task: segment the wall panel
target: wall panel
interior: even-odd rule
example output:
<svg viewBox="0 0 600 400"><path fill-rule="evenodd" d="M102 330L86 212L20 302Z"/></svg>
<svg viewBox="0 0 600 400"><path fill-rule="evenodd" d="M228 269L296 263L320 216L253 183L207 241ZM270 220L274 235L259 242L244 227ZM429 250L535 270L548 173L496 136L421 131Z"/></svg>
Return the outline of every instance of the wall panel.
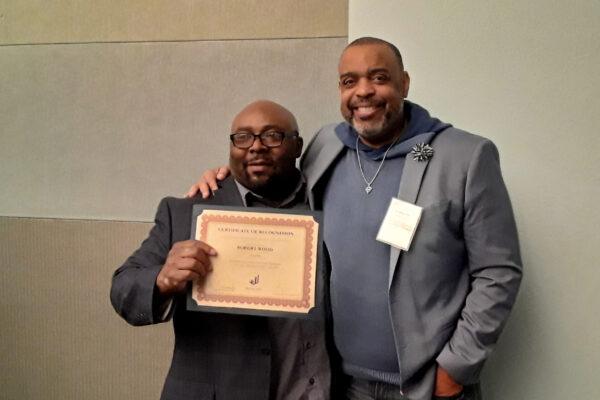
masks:
<svg viewBox="0 0 600 400"><path fill-rule="evenodd" d="M345 38L312 39L68 45L0 47L0 171L0 184L11 189L0 192L0 215L15 216L86 218L151 221L159 199L167 195L181 195L205 168L226 163L228 158L228 137L231 119L247 103L258 98L268 98L281 102L297 115L303 136L308 139L320 125L339 119L336 70L337 58L346 42Z"/></svg>
<svg viewBox="0 0 600 400"><path fill-rule="evenodd" d="M139 244L152 224L123 222L16 218L0 217L0 323L0 374L2 381L0 396L4 399L115 399L158 398L170 360L172 348L171 324L148 327L131 327L114 312L109 300L109 291L112 273Z"/></svg>
<svg viewBox="0 0 600 400"><path fill-rule="evenodd" d="M174 1L162 0L133 0L125 1L109 0L87 1L55 0L0 0L0 44L68 43L202 40L275 38L339 37L347 35L347 0L320 1L316 0L282 0L275 2L268 0L230 0L226 1L192 0Z"/></svg>

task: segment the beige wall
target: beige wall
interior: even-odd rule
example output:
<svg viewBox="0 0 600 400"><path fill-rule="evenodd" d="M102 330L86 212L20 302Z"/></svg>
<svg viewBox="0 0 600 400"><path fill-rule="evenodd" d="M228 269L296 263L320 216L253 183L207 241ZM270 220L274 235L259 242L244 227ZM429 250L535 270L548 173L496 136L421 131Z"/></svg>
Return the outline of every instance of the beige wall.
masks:
<svg viewBox="0 0 600 400"><path fill-rule="evenodd" d="M600 386L595 375L600 361L600 319L596 310L600 291L600 266L597 248L600 243L600 214L596 208L600 199L600 137L597 132L600 125L600 78L597 70L600 63L600 30L598 26L600 3L595 1L549 2L540 0L484 2L472 0L434 1L351 0L349 7L349 40L364 35L380 36L397 44L403 53L406 66L412 78L409 98L429 108L432 113L462 128L491 138L499 147L503 169L517 215L525 266L525 277L518 302L504 334L483 375L485 399L600 399Z"/></svg>
<svg viewBox="0 0 600 400"><path fill-rule="evenodd" d="M2 353L0 399L127 399L158 398L171 357L172 339L170 324L139 328L130 327L113 311L108 297L112 271L124 260L146 235L150 224L125 222L18 218L0 217L0 319L0 355Z"/></svg>
<svg viewBox="0 0 600 400"><path fill-rule="evenodd" d="M253 99L268 98L281 102L297 115L302 135L308 139L323 122L338 119L335 63L346 38L305 39L136 43L118 44L112 43L0 47L0 87L4 88L0 98L0 182L11 190L0 191L0 215L150 221L160 198L169 195L180 196L204 169L227 162L230 121L236 112Z"/></svg>
<svg viewBox="0 0 600 400"><path fill-rule="evenodd" d="M108 296L112 273L146 236L150 221L161 196L182 194L203 169L226 162L229 122L237 110L255 98L268 98L281 102L296 114L303 135L308 139L320 124L338 119L335 64L347 36L347 1L267 1L263 0L189 1L0 1L0 186L0 334L0 399L157 399L170 361L172 342L171 325L131 328L113 312Z"/></svg>
<svg viewBox="0 0 600 400"><path fill-rule="evenodd" d="M85 1L59 0L0 0L0 44L67 43L206 40L323 37L334 37L347 36L347 0L304 0L300 2L293 0L230 0L222 1L200 0L183 0L175 2L164 0L107 0Z"/></svg>

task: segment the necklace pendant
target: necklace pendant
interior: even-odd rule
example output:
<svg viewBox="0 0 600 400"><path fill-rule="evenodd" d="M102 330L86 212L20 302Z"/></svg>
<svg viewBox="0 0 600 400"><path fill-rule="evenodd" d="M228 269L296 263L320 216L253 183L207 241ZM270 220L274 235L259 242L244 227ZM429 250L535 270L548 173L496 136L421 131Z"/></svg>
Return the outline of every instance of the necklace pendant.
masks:
<svg viewBox="0 0 600 400"><path fill-rule="evenodd" d="M370 181L366 179L362 166L358 146L359 142L359 138L357 135L356 140L355 148L356 154L358 167L362 177L366 185L365 190L367 196L374 188L370 185L374 182L382 168L385 161L388 153L398 140L400 136L395 139L388 147L384 154L382 159L374 175Z"/></svg>

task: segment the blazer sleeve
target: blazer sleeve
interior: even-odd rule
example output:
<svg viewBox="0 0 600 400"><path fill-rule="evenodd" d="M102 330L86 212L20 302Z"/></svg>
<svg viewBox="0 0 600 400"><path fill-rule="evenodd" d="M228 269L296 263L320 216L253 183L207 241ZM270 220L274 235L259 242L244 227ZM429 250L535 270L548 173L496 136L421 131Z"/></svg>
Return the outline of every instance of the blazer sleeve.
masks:
<svg viewBox="0 0 600 400"><path fill-rule="evenodd" d="M155 223L148 236L139 247L113 275L110 296L111 302L115 310L129 323L133 325L147 325L161 322L165 320L161 315L164 308L159 303L155 285L156 279L165 261L171 246L172 228L170 208L167 197L160 202L155 218Z"/></svg>
<svg viewBox="0 0 600 400"><path fill-rule="evenodd" d="M486 140L477 147L468 168L465 191L463 228L471 287L454 333L437 358L437 362L458 381L464 384L468 384L476 382L485 361L493 349L516 298L522 276L522 265L515 221L508 193L501 175L498 151L492 142Z"/></svg>

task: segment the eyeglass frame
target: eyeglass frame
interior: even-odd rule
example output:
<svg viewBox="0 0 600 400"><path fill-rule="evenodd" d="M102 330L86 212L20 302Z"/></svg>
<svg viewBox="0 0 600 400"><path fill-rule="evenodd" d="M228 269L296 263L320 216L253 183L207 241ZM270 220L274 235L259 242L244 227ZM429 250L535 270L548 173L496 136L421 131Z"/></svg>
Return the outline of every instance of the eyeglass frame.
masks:
<svg viewBox="0 0 600 400"><path fill-rule="evenodd" d="M268 148L275 148L280 147L283 143L286 137L299 137L299 132L297 131L286 132L276 131L266 131L259 134L254 134L247 132L239 132L230 134L230 139L233 146L240 149L246 150L252 147L257 138L259 139L260 143L264 146ZM241 147L235 144L235 136L241 134L248 135L252 135L253 139L247 147ZM275 145L271 145L265 144L263 140L267 134L273 134L277 133L280 138L279 144Z"/></svg>

